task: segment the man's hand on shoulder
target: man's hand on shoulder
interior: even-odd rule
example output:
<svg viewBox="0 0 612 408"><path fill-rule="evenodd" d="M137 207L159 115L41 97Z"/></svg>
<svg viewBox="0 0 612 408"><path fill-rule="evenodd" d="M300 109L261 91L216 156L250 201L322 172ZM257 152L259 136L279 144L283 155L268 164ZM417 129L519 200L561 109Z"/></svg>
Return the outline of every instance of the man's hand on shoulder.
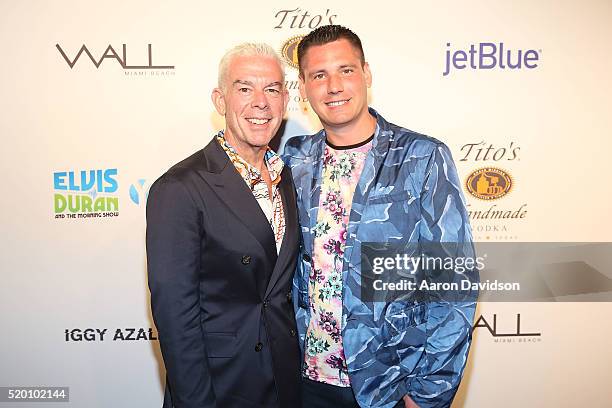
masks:
<svg viewBox="0 0 612 408"><path fill-rule="evenodd" d="M403 397L404 405L405 408L419 408L417 404L412 400L408 394Z"/></svg>

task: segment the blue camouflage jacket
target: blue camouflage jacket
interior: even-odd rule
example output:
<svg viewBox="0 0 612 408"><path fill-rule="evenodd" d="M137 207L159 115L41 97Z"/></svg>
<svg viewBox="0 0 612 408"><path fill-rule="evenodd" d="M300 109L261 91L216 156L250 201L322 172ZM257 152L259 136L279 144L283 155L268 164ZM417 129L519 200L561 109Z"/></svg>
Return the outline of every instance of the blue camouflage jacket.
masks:
<svg viewBox="0 0 612 408"><path fill-rule="evenodd" d="M351 385L360 407L392 408L407 393L421 407L449 407L456 392L466 363L471 336L471 327L476 305L474 301L422 301L415 299L387 302L367 302L361 298L361 242L390 242L409 243L448 242L466 243L463 247L465 254L473 250L471 234L460 182L448 147L439 141L389 123L374 110L370 109L377 122L373 143L354 194L347 232L343 263L343 309L342 330L343 344ZM308 294L314 236L313 228L316 223L321 184L323 150L326 134L322 130L315 135L293 137L287 141L282 157L291 169L297 194L298 211L302 234L302 241L293 290L293 299L303 356L305 336L310 317Z"/></svg>

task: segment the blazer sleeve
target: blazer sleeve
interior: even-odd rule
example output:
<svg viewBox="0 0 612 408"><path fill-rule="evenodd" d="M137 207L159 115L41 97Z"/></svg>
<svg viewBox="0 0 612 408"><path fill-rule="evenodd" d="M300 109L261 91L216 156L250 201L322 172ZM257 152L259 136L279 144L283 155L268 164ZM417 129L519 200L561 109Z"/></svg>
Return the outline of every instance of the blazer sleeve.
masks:
<svg viewBox="0 0 612 408"><path fill-rule="evenodd" d="M477 294L471 291L463 292L439 294L428 302L427 307L426 342L424 355L406 384L408 394L421 408L438 407L449 407L458 388L467 360L471 337L471 329L475 311ZM421 196L421 216L420 229L421 243L428 256L443 257L450 255L457 257L474 257L474 253L471 231L460 182L448 147L439 142L431 153L423 176ZM478 271L474 269L462 275L453 272L443 279L457 281L468 278L472 281L478 280Z"/></svg>
<svg viewBox="0 0 612 408"><path fill-rule="evenodd" d="M151 305L154 321L158 330L160 344L174 407L179 408L200 408L216 406L201 323L200 308L200 262L202 217L186 187L179 179L166 174L154 183L150 190L147 203L147 226L146 235L148 282L151 295Z"/></svg>

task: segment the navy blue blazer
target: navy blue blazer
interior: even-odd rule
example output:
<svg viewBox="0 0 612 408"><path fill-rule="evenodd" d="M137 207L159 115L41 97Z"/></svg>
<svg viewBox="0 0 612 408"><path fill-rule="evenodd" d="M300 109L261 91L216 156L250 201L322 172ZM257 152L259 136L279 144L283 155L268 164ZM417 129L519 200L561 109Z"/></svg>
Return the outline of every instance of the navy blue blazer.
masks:
<svg viewBox="0 0 612 408"><path fill-rule="evenodd" d="M286 232L278 256L272 229L250 190L217 142L213 139L205 148L172 167L152 185L147 201L147 255L152 314L159 333L159 340L167 374L167 380L164 407L189 408L220 407L261 407L300 407L300 355L291 296L292 279L295 269L299 243L299 236L294 188L288 166L283 169L279 186L286 219Z"/></svg>

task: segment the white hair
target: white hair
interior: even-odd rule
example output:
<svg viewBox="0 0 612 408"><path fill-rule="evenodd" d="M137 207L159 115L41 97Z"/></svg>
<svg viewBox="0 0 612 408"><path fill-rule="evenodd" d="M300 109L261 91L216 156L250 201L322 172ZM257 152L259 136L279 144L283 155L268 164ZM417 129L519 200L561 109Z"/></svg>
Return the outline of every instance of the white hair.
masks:
<svg viewBox="0 0 612 408"><path fill-rule="evenodd" d="M269 57L277 61L282 73L284 79L285 74L284 69L284 64L274 49L266 43L251 43L247 42L235 46L226 52L219 62L218 77L218 87L221 89L225 89L230 64L235 57L244 56L260 56Z"/></svg>

